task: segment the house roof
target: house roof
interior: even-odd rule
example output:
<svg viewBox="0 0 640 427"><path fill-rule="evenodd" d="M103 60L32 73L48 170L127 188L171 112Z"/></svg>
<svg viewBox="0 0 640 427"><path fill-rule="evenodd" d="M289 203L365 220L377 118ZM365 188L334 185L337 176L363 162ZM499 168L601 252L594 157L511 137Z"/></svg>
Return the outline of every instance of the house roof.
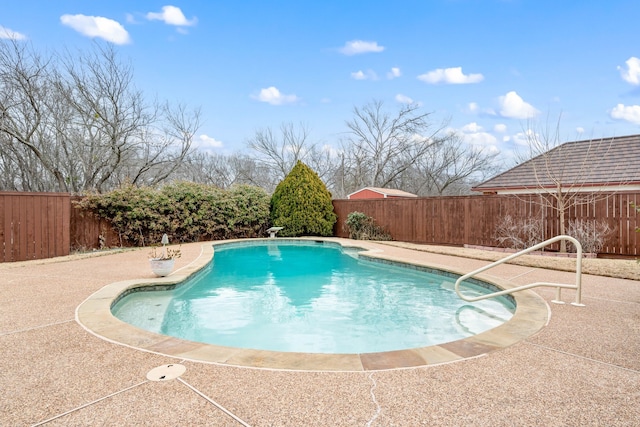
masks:
<svg viewBox="0 0 640 427"><path fill-rule="evenodd" d="M486 181L472 188L473 191L490 192L504 190L546 188L556 187L556 181L560 181L566 188L636 184L640 183L640 135L625 136L569 142L558 146Z"/></svg>
<svg viewBox="0 0 640 427"><path fill-rule="evenodd" d="M411 193L396 189L392 189L375 187L364 187L350 194L346 197L348 198L352 195L365 190L369 190L386 196L403 197L417 197L417 195Z"/></svg>

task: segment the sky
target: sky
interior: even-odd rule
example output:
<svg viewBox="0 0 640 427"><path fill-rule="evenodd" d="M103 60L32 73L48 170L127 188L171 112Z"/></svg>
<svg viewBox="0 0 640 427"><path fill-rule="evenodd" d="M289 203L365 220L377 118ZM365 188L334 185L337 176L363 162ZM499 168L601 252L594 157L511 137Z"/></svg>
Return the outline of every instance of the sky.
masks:
<svg viewBox="0 0 640 427"><path fill-rule="evenodd" d="M417 103L436 128L443 125L461 134L465 143L495 153L507 163L524 145L526 133L559 126L562 141L640 134L640 38L638 31L640 0L442 0L352 1L336 0L310 1L290 0L174 0L158 1L92 0L0 0L0 38L29 43L38 51L91 50L95 42L113 44L120 56L133 64L136 85L150 99L164 99L201 108L203 123L195 139L198 149L220 154L243 153L256 131L270 128L277 131L284 122L307 127L311 140L337 149L346 136L346 122L354 117L353 109L375 101L380 101L391 115L406 103Z"/></svg>

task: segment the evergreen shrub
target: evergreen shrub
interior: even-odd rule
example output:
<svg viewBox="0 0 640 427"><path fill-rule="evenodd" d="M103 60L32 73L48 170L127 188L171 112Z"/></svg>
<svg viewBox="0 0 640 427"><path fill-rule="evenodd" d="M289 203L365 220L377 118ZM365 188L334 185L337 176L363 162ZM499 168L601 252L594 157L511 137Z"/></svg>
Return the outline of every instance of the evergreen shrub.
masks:
<svg viewBox="0 0 640 427"><path fill-rule="evenodd" d="M333 227L337 220L331 200L331 194L317 174L303 162L298 161L292 170L277 186L271 200L271 221L274 226L283 227L279 235L285 237L308 235L313 236L333 236Z"/></svg>

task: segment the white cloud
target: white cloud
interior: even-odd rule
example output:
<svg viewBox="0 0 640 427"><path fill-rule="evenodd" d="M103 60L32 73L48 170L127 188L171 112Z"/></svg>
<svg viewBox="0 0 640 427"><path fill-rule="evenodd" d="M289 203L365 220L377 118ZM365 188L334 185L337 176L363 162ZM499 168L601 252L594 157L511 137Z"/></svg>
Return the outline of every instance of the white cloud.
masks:
<svg viewBox="0 0 640 427"><path fill-rule="evenodd" d="M470 145L478 151L481 151L488 154L498 153L501 151L498 145L497 139L492 135L488 133L484 132L474 133L462 134L462 138L465 143Z"/></svg>
<svg viewBox="0 0 640 427"><path fill-rule="evenodd" d="M636 124L640 124L640 105L636 105L626 106L623 104L617 104L617 106L612 109L610 113L610 116L615 119L624 120Z"/></svg>
<svg viewBox="0 0 640 427"><path fill-rule="evenodd" d="M467 104L466 109L464 109L464 112L471 114L482 115L495 116L497 115L495 111L491 108L481 108L478 103L474 102L471 102Z"/></svg>
<svg viewBox="0 0 640 427"><path fill-rule="evenodd" d="M585 130L584 129L583 127L577 127L576 129L576 133L579 134L583 134Z"/></svg>
<svg viewBox="0 0 640 427"><path fill-rule="evenodd" d="M470 145L479 149L486 150L491 153L496 153L500 151L497 145L498 141L496 137L489 133L484 131L483 127L474 122L471 122L459 129L459 134L461 134L463 141Z"/></svg>
<svg viewBox="0 0 640 427"><path fill-rule="evenodd" d="M23 33L16 32L6 27L4 27L0 25L0 39L22 40L27 39L26 35L22 34Z"/></svg>
<svg viewBox="0 0 640 427"><path fill-rule="evenodd" d="M475 122L473 122L463 126L461 130L466 133L475 133L483 131L483 128Z"/></svg>
<svg viewBox="0 0 640 427"><path fill-rule="evenodd" d="M364 72L360 70L359 71L351 73L351 77L356 80L365 80L366 78L366 76Z"/></svg>
<svg viewBox="0 0 640 427"><path fill-rule="evenodd" d="M471 113L475 113L479 112L479 107L477 103L475 102L470 102L467 107L469 112Z"/></svg>
<svg viewBox="0 0 640 427"><path fill-rule="evenodd" d="M507 118L527 119L532 118L539 114L539 111L530 104L524 101L515 91L511 91L504 96L499 97L500 111L500 115Z"/></svg>
<svg viewBox="0 0 640 427"><path fill-rule="evenodd" d="M520 132L513 136L512 140L516 145L525 147L529 148L531 144L531 141L540 139L539 135L532 130L528 129L524 132Z"/></svg>
<svg viewBox="0 0 640 427"><path fill-rule="evenodd" d="M375 42L358 40L354 40L345 43L345 46L339 49L342 54L350 56L359 54L370 53L374 52L375 53L384 51L384 46L380 46Z"/></svg>
<svg viewBox="0 0 640 427"><path fill-rule="evenodd" d="M396 67L392 67L390 71L387 73L387 77L388 79L392 79L397 78L401 76L401 73L400 68Z"/></svg>
<svg viewBox="0 0 640 427"><path fill-rule="evenodd" d="M179 26L191 26L197 24L197 18L193 18L190 20L187 19L183 13L180 8L171 5L167 5L162 7L162 12L150 12L145 15L148 20L159 20L163 22L168 25Z"/></svg>
<svg viewBox="0 0 640 427"><path fill-rule="evenodd" d="M261 89L258 95L251 96L255 99L273 105L278 105L291 104L297 102L299 99L295 94L289 95L282 94L276 87L272 86L270 87Z"/></svg>
<svg viewBox="0 0 640 427"><path fill-rule="evenodd" d="M481 82L485 77L481 74L472 74L464 75L462 71L462 67L452 67L454 68L438 69L422 74L417 77L420 80L430 84L468 84Z"/></svg>
<svg viewBox="0 0 640 427"><path fill-rule="evenodd" d="M359 71L351 73L351 77L356 80L377 80L377 75L374 71L370 70L365 71L364 73L361 69Z"/></svg>
<svg viewBox="0 0 640 427"><path fill-rule="evenodd" d="M224 144L220 141L216 140L216 139L205 134L201 134L198 138L195 145L199 148L207 150L208 149L222 148Z"/></svg>
<svg viewBox="0 0 640 427"><path fill-rule="evenodd" d="M395 100L400 103L405 104L410 104L414 103L414 100L411 98L402 94L398 94L395 96Z"/></svg>
<svg viewBox="0 0 640 427"><path fill-rule="evenodd" d="M494 127L494 131L498 133L505 133L507 130L507 126L504 124L496 124Z"/></svg>
<svg viewBox="0 0 640 427"><path fill-rule="evenodd" d="M617 68L620 72L623 79L627 82L631 84L636 86L640 85L640 58L635 57L631 57L625 62L627 67L626 68L619 66Z"/></svg>
<svg viewBox="0 0 640 427"><path fill-rule="evenodd" d="M128 33L124 27L118 22L105 17L93 16L88 16L80 14L73 15L65 14L60 17L60 20L63 25L67 26L88 37L98 37L118 45L130 43L130 38Z"/></svg>

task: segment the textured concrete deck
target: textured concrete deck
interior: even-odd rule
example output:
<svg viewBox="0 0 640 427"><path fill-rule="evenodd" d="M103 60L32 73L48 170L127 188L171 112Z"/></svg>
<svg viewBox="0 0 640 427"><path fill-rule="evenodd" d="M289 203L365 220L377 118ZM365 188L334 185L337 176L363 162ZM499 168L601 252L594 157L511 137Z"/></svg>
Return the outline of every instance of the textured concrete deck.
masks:
<svg viewBox="0 0 640 427"><path fill-rule="evenodd" d="M394 370L353 372L291 371L250 368L199 362L143 351L104 340L85 330L76 320L76 308L91 295L110 283L152 278L144 249L103 256L0 265L0 426L35 425L193 425L312 426L505 425L567 425L636 426L640 417L640 290L639 282L585 275L583 293L584 309L567 305L551 305L551 321L540 332L506 348L486 353L482 356L446 364ZM489 272L493 278L518 285L539 281L573 282L573 274L505 264ZM469 271L488 262L382 246L378 246L391 257ZM147 380L149 370L167 364L183 364L187 370L177 379L162 381ZM184 245L177 267L186 266L201 254L201 244ZM540 289L535 292L549 302L555 294L552 289ZM563 291L564 299L571 301L573 291Z"/></svg>

